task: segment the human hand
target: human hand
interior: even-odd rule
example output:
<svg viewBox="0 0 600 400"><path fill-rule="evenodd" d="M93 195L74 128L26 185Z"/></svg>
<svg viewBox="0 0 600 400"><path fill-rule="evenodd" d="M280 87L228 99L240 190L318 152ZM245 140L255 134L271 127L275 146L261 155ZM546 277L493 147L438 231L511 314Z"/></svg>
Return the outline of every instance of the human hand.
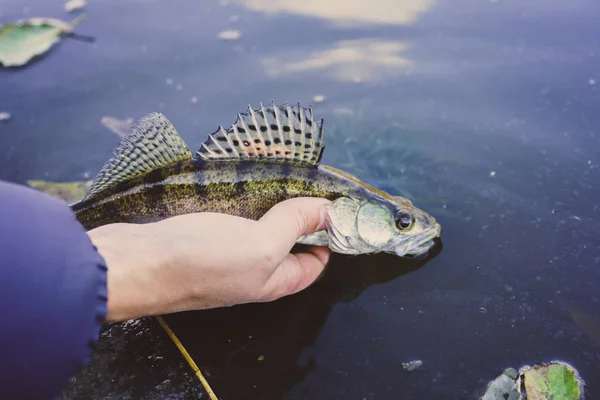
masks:
<svg viewBox="0 0 600 400"><path fill-rule="evenodd" d="M331 252L327 247L310 247L306 252L291 254L290 251L299 237L325 228L325 210L328 200L315 198L296 198L277 204L258 221L218 213L199 213L183 215L148 224L110 224L88 231L89 236L108 265L108 310L107 321L116 321L151 315L228 306L245 303L271 301L303 290L315 281L324 269Z"/></svg>

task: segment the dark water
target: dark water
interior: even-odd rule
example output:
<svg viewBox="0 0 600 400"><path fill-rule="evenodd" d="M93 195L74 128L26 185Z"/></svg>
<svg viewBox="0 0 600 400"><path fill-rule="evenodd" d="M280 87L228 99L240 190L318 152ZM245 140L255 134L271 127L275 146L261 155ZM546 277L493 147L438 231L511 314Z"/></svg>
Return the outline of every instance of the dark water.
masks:
<svg viewBox="0 0 600 400"><path fill-rule="evenodd" d="M238 0L228 3L186 1L88 1L88 18L76 32L97 37L95 43L65 40L50 55L22 70L0 72L0 111L10 111L14 118L0 125L0 178L17 182L33 179L68 181L94 176L119 140L99 122L104 115L136 119L151 111L163 111L193 149L220 124L229 125L248 104L258 108L260 102L313 103L316 116L325 118L326 140L324 163L342 168L389 192L408 195L415 203L437 217L443 227L443 247L421 266L392 257L335 257L325 277L306 292L277 302L170 316L168 320L222 399L467 399L505 368L559 359L573 363L587 382L588 398L600 398L600 231L598 202L600 102L600 3L593 0L518 0L432 2L427 0L326 2ZM62 11L62 2L0 0L2 21L35 15L72 18ZM114 364L109 368L126 370L142 399L144 388L132 365ZM243 34L237 41L218 40L219 31L235 28ZM411 375L402 369L402 362L423 359L424 367ZM314 95L325 95L323 104L311 101ZM183 387L173 384L172 393L185 393Z"/></svg>

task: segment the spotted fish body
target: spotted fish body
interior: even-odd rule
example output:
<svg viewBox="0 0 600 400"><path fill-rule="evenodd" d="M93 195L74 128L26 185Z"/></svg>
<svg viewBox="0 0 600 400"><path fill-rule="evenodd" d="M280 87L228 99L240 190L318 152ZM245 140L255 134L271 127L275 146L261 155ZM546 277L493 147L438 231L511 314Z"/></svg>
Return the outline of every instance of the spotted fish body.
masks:
<svg viewBox="0 0 600 400"><path fill-rule="evenodd" d="M439 236L441 229L434 219L412 205L408 199L392 196L375 188L344 172L320 163L323 152L323 122L315 123L310 109L273 105L256 110L249 108L228 130L221 127L206 140L194 157L168 120L159 114L152 113L140 120L129 135L123 138L112 159L105 164L83 200L71 206L80 222L89 230L112 222L147 223L182 214L197 212L218 212L257 220L278 202L297 197L321 197L334 201L328 211L327 230L301 238L298 243L325 245L340 253L350 254L373 253L381 251L395 252L399 255L419 253L428 250L432 238ZM398 214L412 217L411 229L400 233L397 224ZM399 252L397 237L399 233L404 240ZM363 232L368 234L361 235L359 227L361 211Z"/></svg>
<svg viewBox="0 0 600 400"><path fill-rule="evenodd" d="M151 222L177 215L195 212L213 212L226 213L256 220L277 203L295 197L321 197L333 200L353 190L359 191L361 187L325 167L310 169L273 162L256 163L245 161L234 163L228 162L195 160L166 167L129 181L124 185L79 203L73 206L79 219L88 230L112 222L131 222L138 223Z"/></svg>

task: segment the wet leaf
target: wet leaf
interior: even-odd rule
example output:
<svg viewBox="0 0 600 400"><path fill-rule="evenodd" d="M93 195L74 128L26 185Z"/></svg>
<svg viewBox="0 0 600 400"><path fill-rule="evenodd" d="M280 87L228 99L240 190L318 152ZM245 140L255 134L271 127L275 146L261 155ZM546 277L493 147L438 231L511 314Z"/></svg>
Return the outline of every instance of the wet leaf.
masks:
<svg viewBox="0 0 600 400"><path fill-rule="evenodd" d="M311 99L316 103L321 103L325 100L325 96L323 95L316 95Z"/></svg>
<svg viewBox="0 0 600 400"><path fill-rule="evenodd" d="M81 9L81 8L85 7L87 1L83 0L70 0L65 3L64 7L65 11L70 12Z"/></svg>
<svg viewBox="0 0 600 400"><path fill-rule="evenodd" d="M0 28L0 64L6 67L16 67L25 65L35 57L43 54L50 50L65 35L71 35L73 28L81 23L85 18L85 13L71 22L66 22L58 19L48 18L33 18L26 20L21 20L11 23L6 24Z"/></svg>
<svg viewBox="0 0 600 400"><path fill-rule="evenodd" d="M117 118L109 116L105 116L101 118L101 123L107 128L119 136L122 137L126 136L131 130L133 126L133 119L129 118L124 120L121 120Z"/></svg>
<svg viewBox="0 0 600 400"><path fill-rule="evenodd" d="M571 366L563 362L555 361L547 364L539 364L532 367L525 367L521 369L519 376L519 387L524 387L527 400L543 400L550 399L577 400L581 399L582 394L583 382L579 377L578 372Z"/></svg>
<svg viewBox="0 0 600 400"><path fill-rule="evenodd" d="M408 371L411 372L415 371L419 369L420 369L423 364L424 363L420 360L413 360L413 361L402 363L403 368Z"/></svg>
<svg viewBox="0 0 600 400"><path fill-rule="evenodd" d="M218 38L222 40L235 40L239 39L242 35L240 31L236 30L227 30L223 31L218 34Z"/></svg>
<svg viewBox="0 0 600 400"><path fill-rule="evenodd" d="M32 187L71 204L82 199L90 186L91 186L91 181L58 182L45 181L41 180L28 180L27 184Z"/></svg>

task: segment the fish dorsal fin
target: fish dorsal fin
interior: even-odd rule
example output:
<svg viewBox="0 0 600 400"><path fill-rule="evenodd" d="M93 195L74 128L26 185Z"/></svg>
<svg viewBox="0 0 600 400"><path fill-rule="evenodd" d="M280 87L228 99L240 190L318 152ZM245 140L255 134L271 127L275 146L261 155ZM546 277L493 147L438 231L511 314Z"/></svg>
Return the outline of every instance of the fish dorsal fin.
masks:
<svg viewBox="0 0 600 400"><path fill-rule="evenodd" d="M302 108L299 103L293 108L286 104L279 106L273 103L265 108L262 104L259 110L254 110L249 106L246 113L238 114L237 119L229 129L225 129L221 126L207 138L195 155L204 160L236 161L249 160L281 161L304 164L308 166L316 166L320 163L323 151L323 120L314 123L312 108Z"/></svg>
<svg viewBox="0 0 600 400"><path fill-rule="evenodd" d="M177 162L192 159L192 153L169 121L161 113L150 113L139 120L130 133L122 138L121 142L114 152L114 157L108 160L104 165L92 184L84 199L88 198L107 189L134 177L139 176L161 167Z"/></svg>

